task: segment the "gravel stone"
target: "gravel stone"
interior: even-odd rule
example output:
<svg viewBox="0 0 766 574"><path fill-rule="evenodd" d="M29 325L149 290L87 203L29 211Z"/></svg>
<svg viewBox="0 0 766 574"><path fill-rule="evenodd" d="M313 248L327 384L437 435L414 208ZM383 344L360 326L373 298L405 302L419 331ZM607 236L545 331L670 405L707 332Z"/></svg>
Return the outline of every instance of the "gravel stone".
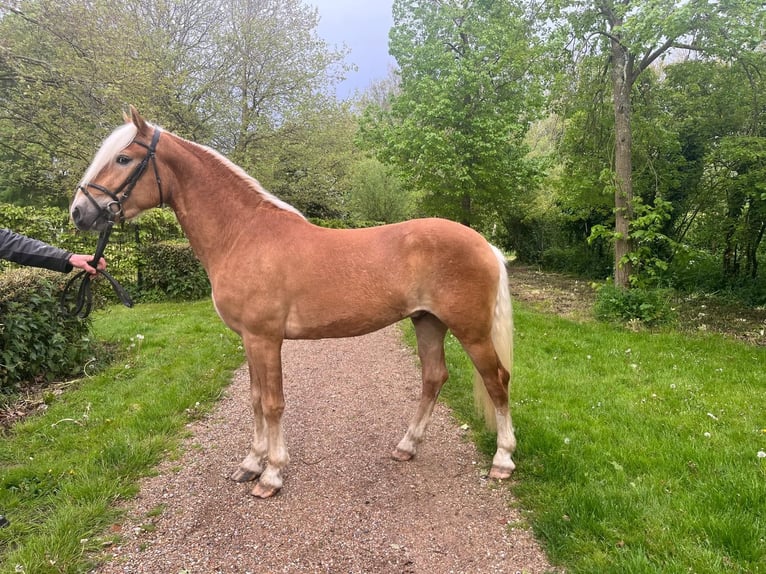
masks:
<svg viewBox="0 0 766 574"><path fill-rule="evenodd" d="M480 455L443 403L437 404L429 430L415 459L397 463L388 456L404 433L410 417L414 414L421 389L416 357L402 343L396 326L363 337L314 341L285 341L283 354L286 406L283 423L291 461L286 471L283 490L268 501L250 496L251 484L239 484L227 479L248 450L252 427L246 366L237 372L225 396L209 416L191 424L180 457L162 462L155 475L143 481L137 498L128 502L126 522L111 529L122 534L121 544L106 548L104 562L95 572L101 574L130 574L295 573L541 573L554 571L528 529L507 485L483 479L490 462Z"/></svg>

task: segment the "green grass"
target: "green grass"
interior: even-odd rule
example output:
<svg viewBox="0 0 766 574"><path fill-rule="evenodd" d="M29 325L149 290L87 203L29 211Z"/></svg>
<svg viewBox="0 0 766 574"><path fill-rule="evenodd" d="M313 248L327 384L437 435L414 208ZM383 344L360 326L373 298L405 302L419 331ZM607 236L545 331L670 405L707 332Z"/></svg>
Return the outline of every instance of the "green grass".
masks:
<svg viewBox="0 0 766 574"><path fill-rule="evenodd" d="M756 453L766 450L766 350L714 336L688 336L672 333L634 333L601 324L582 324L531 311L517 304L512 410L518 441L513 489L551 560L573 573L766 573L766 460ZM478 429L470 392L471 368L456 341L448 341L448 357L452 376L442 395L460 418ZM474 433L481 449L489 455L494 451L494 436L479 429Z"/></svg>
<svg viewBox="0 0 766 574"><path fill-rule="evenodd" d="M518 466L512 487L527 518L553 562L573 573L766 573L766 459L756 455L766 449L766 350L714 336L627 332L606 325L568 321L516 305L516 347L512 404L519 445L515 458ZM22 571L27 573L86 572L108 537L108 526L121 519L117 503L136 494L138 481L177 446L189 420L210 409L243 359L238 339L219 322L209 303L144 305L131 310L115 308L95 316L96 338L110 342L117 360L98 374L85 378L52 403L45 414L27 419L0 440L0 511L11 518L11 527L0 529L0 574ZM470 388L471 368L456 341L448 340L448 359L452 376L442 394L459 418L478 430L473 434L482 452L492 455L495 436L482 430L474 414Z"/></svg>
<svg viewBox="0 0 766 574"><path fill-rule="evenodd" d="M138 479L147 474L177 444L188 421L211 407L230 380L232 370L243 362L238 340L215 315L210 301L190 304L141 305L134 309L114 308L97 314L93 320L96 338L109 342L115 362L96 375L84 378L60 398L53 401L44 415L36 416L16 425L0 442L0 513L7 514L12 526L0 530L0 573L36 573L87 572L91 560L104 542L104 531L119 517L116 502L136 494Z"/></svg>

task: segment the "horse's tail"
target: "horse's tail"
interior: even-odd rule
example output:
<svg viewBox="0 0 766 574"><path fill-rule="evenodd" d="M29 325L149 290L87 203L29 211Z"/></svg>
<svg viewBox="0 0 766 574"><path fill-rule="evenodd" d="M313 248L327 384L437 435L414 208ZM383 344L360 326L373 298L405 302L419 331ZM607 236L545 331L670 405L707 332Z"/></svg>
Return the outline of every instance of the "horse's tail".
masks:
<svg viewBox="0 0 766 574"><path fill-rule="evenodd" d="M513 324L512 307L505 256L497 248L491 246L496 256L499 268L499 280L494 310L494 314L491 334L493 345L500 362L510 375L513 361ZM483 416L486 427L490 430L497 430L496 411L479 373L474 368L474 403L479 414Z"/></svg>

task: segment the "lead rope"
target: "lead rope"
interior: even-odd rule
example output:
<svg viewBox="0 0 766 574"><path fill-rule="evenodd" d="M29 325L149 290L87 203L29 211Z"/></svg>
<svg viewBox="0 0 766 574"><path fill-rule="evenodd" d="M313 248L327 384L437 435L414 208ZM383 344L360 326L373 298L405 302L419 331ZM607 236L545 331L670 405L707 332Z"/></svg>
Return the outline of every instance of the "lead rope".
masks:
<svg viewBox="0 0 766 574"><path fill-rule="evenodd" d="M91 283L93 276L83 269L68 281L60 297L60 305L63 311L71 315L86 318L92 310L92 292ZM108 219L106 228L100 233L94 257L89 263L102 275L109 281L123 305L130 308L134 306L130 296L114 277L104 270L98 269L98 263L102 257L113 227L114 221ZM73 302L70 293L75 283L82 279Z"/></svg>

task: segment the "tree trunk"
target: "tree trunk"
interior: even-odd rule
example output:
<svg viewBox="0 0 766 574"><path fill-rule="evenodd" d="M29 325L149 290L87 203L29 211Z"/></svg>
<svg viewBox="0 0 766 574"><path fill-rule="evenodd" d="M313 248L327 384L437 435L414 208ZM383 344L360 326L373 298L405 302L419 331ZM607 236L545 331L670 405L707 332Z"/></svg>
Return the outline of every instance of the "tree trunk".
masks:
<svg viewBox="0 0 766 574"><path fill-rule="evenodd" d="M631 89L633 81L633 73L632 58L615 37L611 43L613 96L615 123L615 217L614 276L615 286L628 289L630 276L632 275L632 264L625 258L632 249L629 233L629 225L633 218L632 160Z"/></svg>
<svg viewBox="0 0 766 574"><path fill-rule="evenodd" d="M470 192L464 190L461 202L461 210L460 223L468 227L471 227L472 219L471 215L472 207L472 200Z"/></svg>

